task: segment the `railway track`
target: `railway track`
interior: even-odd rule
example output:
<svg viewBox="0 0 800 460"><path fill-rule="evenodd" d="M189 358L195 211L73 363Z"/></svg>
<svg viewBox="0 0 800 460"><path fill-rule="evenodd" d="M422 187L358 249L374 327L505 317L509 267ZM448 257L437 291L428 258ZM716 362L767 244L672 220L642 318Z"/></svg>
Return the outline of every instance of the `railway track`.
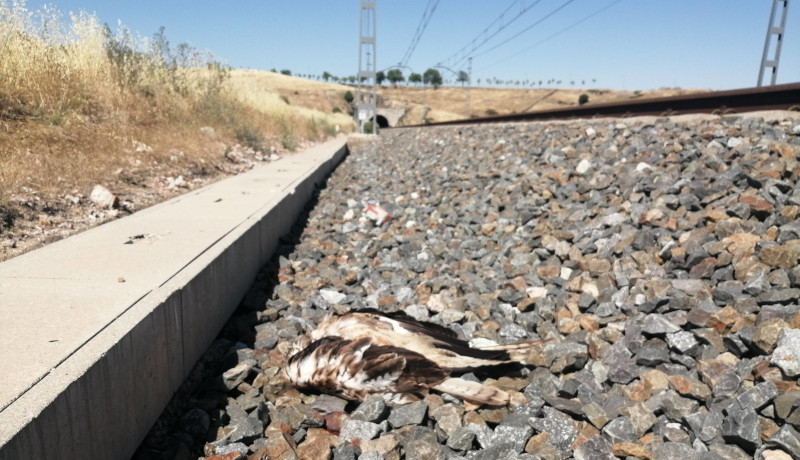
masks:
<svg viewBox="0 0 800 460"><path fill-rule="evenodd" d="M676 96L597 104L496 116L440 122L417 126L437 126L461 124L472 124L523 121L609 117L652 116L664 116L699 113L724 115L764 110L800 110L800 82L782 85L700 93Z"/></svg>

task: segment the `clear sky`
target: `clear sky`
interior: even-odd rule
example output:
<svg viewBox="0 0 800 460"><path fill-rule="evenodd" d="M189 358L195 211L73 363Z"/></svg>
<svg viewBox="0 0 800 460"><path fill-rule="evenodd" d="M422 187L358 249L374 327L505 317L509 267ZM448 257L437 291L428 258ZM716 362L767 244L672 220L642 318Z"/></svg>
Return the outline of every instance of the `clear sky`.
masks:
<svg viewBox="0 0 800 460"><path fill-rule="evenodd" d="M473 82L494 78L505 80L561 80L564 87L574 80L578 86L619 89L655 89L661 87L728 89L756 86L772 4L769 0L376 0L377 70L403 62L426 11L436 5L416 46L405 63L418 74L439 63L456 70L467 70L467 62L458 52L465 48L472 56ZM163 25L171 44L186 43L214 54L221 61L235 68L288 69L294 74L320 75L325 71L337 76L355 75L358 69L360 0L136 0L57 0L27 2L28 9L36 9L47 2L64 12L86 10L114 28L119 21L141 36L151 36ZM790 2L777 83L800 82L800 0ZM443 77L451 78L449 71L441 70Z"/></svg>

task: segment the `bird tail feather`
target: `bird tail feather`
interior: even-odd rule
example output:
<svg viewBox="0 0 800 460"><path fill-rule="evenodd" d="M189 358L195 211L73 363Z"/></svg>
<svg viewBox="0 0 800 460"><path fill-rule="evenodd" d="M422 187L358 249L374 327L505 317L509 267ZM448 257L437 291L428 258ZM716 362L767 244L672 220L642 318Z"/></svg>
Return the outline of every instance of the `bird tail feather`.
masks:
<svg viewBox="0 0 800 460"><path fill-rule="evenodd" d="M552 340L552 338L550 339L531 341L525 341L511 344L476 347L482 350L495 351L504 351L508 353L511 362L518 362L524 364L535 364L532 355L532 350L537 347Z"/></svg>
<svg viewBox="0 0 800 460"><path fill-rule="evenodd" d="M459 378L449 378L432 387L432 388L475 403L491 405L507 405L514 399L512 393L500 389L495 387Z"/></svg>

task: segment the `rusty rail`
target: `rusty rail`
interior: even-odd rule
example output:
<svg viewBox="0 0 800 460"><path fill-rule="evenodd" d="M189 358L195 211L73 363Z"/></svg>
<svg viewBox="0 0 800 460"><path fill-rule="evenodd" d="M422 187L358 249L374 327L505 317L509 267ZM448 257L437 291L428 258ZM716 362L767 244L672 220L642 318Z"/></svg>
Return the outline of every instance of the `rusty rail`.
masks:
<svg viewBox="0 0 800 460"><path fill-rule="evenodd" d="M432 126L521 121L567 119L605 117L622 117L647 115L664 116L695 113L720 114L731 114L763 110L800 110L800 82L781 85L689 94L685 95L595 104L506 115L448 121L415 126Z"/></svg>

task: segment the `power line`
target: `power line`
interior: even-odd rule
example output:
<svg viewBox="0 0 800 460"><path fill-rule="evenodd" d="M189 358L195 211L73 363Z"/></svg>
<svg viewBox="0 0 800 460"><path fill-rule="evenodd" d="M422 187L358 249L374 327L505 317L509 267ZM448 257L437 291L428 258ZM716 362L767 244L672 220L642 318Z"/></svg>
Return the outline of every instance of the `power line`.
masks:
<svg viewBox="0 0 800 460"><path fill-rule="evenodd" d="M407 50L400 62L400 66L406 66L412 55L432 16L440 0L429 0L424 11L408 49Z"/></svg>
<svg viewBox="0 0 800 460"><path fill-rule="evenodd" d="M543 22L576 0L567 0L560 6L529 26L510 37L505 40L482 52L478 54L471 56L473 57L477 57L485 54L498 48L515 39L524 33Z"/></svg>
<svg viewBox="0 0 800 460"><path fill-rule="evenodd" d="M624 0L616 0L611 3L600 9L599 9L577 21L565 27L516 53L495 62L485 67L481 68L481 70L485 70L515 57L526 52L563 33L575 27L600 14Z"/></svg>
<svg viewBox="0 0 800 460"><path fill-rule="evenodd" d="M480 48L531 9L541 2L541 0L536 0L535 2L528 6L521 9L519 13L518 13L507 22L500 25L494 33L486 37L479 43L475 45L459 59L453 62L450 66L456 66L468 58ZM482 36L497 22L502 19L505 14L518 2L516 0L505 10L480 33L467 44L458 51L443 61L445 63L456 57L465 49L475 42Z"/></svg>
<svg viewBox="0 0 800 460"><path fill-rule="evenodd" d="M447 58L441 61L442 63L446 63L457 56L480 38L489 31L489 30L496 22L500 21L509 10L515 5L521 1L519 0L514 0L505 10L488 25L477 35L460 49Z"/></svg>

